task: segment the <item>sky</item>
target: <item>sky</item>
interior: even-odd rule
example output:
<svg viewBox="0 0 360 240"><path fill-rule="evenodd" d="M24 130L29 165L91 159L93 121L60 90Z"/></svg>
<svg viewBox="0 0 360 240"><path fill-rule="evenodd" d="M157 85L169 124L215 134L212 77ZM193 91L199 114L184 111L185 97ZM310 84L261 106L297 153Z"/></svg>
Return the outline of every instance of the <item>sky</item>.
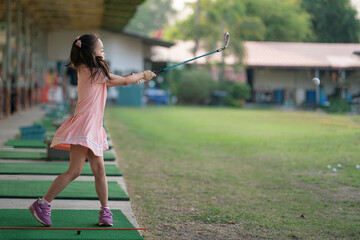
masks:
<svg viewBox="0 0 360 240"><path fill-rule="evenodd" d="M185 4L185 3L189 2L193 2L197 0L173 0L173 6L178 12L177 20L185 19L190 13L191 15L191 10L187 9L184 10Z"/></svg>
<svg viewBox="0 0 360 240"><path fill-rule="evenodd" d="M173 7L179 11L181 11L180 15L180 19L182 17L186 17L187 13L188 14L190 13L186 11L184 11L184 4L187 2L193 2L197 0L173 0ZM358 13L357 17L360 19L360 0L351 0L352 5L357 9Z"/></svg>
<svg viewBox="0 0 360 240"><path fill-rule="evenodd" d="M183 10L185 2L193 2L196 0L173 0L173 7L178 10Z"/></svg>
<svg viewBox="0 0 360 240"><path fill-rule="evenodd" d="M187 2L193 2L197 0L173 0L173 5L175 9L179 10L183 10L184 6L184 3ZM359 13L360 11L360 0L351 0L351 1L353 5L358 11ZM360 15L360 14L358 14L358 18Z"/></svg>
<svg viewBox="0 0 360 240"><path fill-rule="evenodd" d="M360 18L360 13L359 15L360 9L360 0L351 0L352 3L355 8L357 9L358 13L357 17Z"/></svg>

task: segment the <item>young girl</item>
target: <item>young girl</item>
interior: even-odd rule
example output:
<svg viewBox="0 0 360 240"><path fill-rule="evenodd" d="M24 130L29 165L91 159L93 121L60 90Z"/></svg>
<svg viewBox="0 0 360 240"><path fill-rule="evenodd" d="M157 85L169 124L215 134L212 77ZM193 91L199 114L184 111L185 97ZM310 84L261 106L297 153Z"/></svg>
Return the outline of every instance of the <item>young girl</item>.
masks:
<svg viewBox="0 0 360 240"><path fill-rule="evenodd" d="M127 85L139 82L141 79L148 81L157 75L148 70L135 74L123 76L118 76L110 73L108 65L105 61L105 55L102 41L96 36L92 34L86 34L79 37L73 42L70 57L70 61L69 66L75 68L78 73L78 101L74 115L62 124L57 131L50 146L59 149L70 150L70 161L68 170L64 173L56 178L45 195L34 202L29 209L36 219L45 226L51 226L51 203L54 199L67 185L81 174L86 158L89 160L95 179L95 188L101 204L101 210L99 214L99 225L113 226L112 214L108 206L108 192L107 181L104 168L103 151L108 149L107 137L103 125L103 117L105 104L107 93L107 87L111 87L119 85Z"/></svg>

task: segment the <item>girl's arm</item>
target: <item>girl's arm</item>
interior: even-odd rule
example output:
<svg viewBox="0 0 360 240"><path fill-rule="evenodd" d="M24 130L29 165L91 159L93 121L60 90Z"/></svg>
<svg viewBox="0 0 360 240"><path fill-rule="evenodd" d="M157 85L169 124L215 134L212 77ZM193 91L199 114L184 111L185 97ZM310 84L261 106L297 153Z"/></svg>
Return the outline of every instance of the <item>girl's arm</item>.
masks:
<svg viewBox="0 0 360 240"><path fill-rule="evenodd" d="M142 72L134 74L130 74L122 76L117 75L110 73L111 80L110 78L110 80L106 82L107 86L108 87L112 87L120 85L128 85L133 84L137 82L142 79L146 80L144 81L148 81L150 80L154 77L156 77L156 75L152 72L149 70L147 70Z"/></svg>

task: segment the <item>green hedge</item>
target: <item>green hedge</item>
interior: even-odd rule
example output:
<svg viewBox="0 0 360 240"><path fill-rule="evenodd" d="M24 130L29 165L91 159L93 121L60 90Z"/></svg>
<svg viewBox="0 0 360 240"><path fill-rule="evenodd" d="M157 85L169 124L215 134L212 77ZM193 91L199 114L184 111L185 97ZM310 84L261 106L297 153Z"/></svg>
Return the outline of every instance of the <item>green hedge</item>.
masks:
<svg viewBox="0 0 360 240"><path fill-rule="evenodd" d="M216 89L216 83L212 77L207 71L201 70L190 70L188 71L183 71L181 75L180 82L177 89L177 96L180 103L189 104L206 104L210 102L211 95L212 91Z"/></svg>

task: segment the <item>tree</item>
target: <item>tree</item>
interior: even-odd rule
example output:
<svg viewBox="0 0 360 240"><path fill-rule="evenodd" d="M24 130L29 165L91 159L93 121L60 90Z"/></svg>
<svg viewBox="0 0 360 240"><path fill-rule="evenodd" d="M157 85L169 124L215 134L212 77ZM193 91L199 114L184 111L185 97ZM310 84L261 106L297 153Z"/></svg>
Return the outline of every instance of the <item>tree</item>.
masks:
<svg viewBox="0 0 360 240"><path fill-rule="evenodd" d="M240 64L243 51L241 41L246 40L290 41L304 41L310 34L310 16L301 7L299 0L203 0L199 0L188 5L194 12L186 19L176 23L176 25L168 29L165 36L169 40L181 39L184 40L194 40L194 35L199 41L199 45L208 51L212 51L223 44L222 38L223 34L227 31L231 33L231 42L229 46L229 50L223 52L223 56L220 71L220 79L222 78L224 70L224 58L227 52L231 52L237 58ZM201 10L196 12L200 5Z"/></svg>
<svg viewBox="0 0 360 240"><path fill-rule="evenodd" d="M134 17L130 21L128 25L127 25L125 29L144 35L149 36L154 36L157 30L164 29L176 13L176 11L172 6L172 0L146 0L138 9Z"/></svg>
<svg viewBox="0 0 360 240"><path fill-rule="evenodd" d="M296 0L245 0L246 3L247 15L259 18L265 27L264 34L261 40L270 41L284 41L291 42L298 41L296 42L306 41L311 34L311 25L310 16L301 6L301 0Z"/></svg>
<svg viewBox="0 0 360 240"><path fill-rule="evenodd" d="M196 55L197 46L198 46L209 51L213 51L223 45L223 34L226 32L231 32L231 37L233 42L238 42L238 44L230 44L228 51L232 52L236 56L242 56L242 48L241 48L239 31L235 30L245 19L245 12L244 5L241 1L233 0L221 0L211 1L199 0L195 2L187 5L193 10L193 14L190 14L188 18L182 21L176 23L176 24L166 31L165 39L170 40L180 39L185 40L194 40L196 46L194 50L194 55ZM248 30L250 34L259 30L259 29ZM222 54L226 54L225 50ZM222 68L221 72L223 72L223 66Z"/></svg>
<svg viewBox="0 0 360 240"><path fill-rule="evenodd" d="M312 24L314 35L310 40L318 42L339 43L355 43L359 42L360 27L359 22L356 17L357 12L351 5L349 0L315 0L317 1L309 0L303 0L302 7L312 15Z"/></svg>

